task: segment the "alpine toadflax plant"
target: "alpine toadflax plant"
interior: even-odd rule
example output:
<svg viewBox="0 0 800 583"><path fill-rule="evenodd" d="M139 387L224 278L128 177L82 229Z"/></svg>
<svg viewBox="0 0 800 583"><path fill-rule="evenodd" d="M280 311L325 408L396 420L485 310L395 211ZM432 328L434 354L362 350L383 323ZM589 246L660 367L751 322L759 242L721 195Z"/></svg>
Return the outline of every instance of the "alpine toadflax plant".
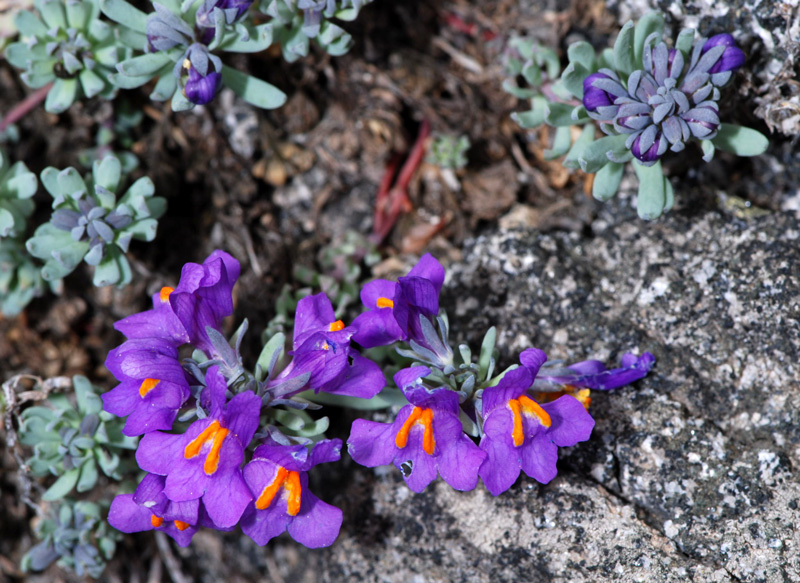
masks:
<svg viewBox="0 0 800 583"><path fill-rule="evenodd" d="M137 465L147 473L134 493L117 496L110 508L109 522L124 533L159 529L185 547L200 527L229 531L237 525L259 545L284 532L311 549L333 544L343 521L342 511L317 497L309 488L309 474L317 465L340 460L342 440L324 438L328 418L314 419L306 412L325 404L353 405L361 409L399 408L389 424L360 418L353 423L348 442L350 456L367 467L395 464L412 490L421 492L438 476L457 490L472 490L481 480L495 496L510 488L521 472L545 484L557 475L558 447L572 446L589 438L594 422L588 411L590 390L609 390L645 377L654 362L652 355L624 355L621 368L610 370L597 361L584 361L568 367L540 370L547 357L541 350L529 349L520 354L520 363L495 376L494 328L487 333L477 364L466 346L459 346L457 355L448 342L447 318L438 305L446 270L429 254L397 281L377 280L365 285L360 294L366 310L349 324L338 318L330 299L323 292L297 301L287 363L283 363L284 334L279 332L267 341L253 372L244 367L238 346L247 328L245 321L230 341L223 334L223 320L233 313L232 290L241 270L237 261L225 252L215 251L201 264L185 264L176 287L165 286L153 296L153 309L126 317L115 325L128 339L109 353L106 365L120 383L103 397L105 411L127 417L123 434L141 437L136 454ZM396 345L403 366L394 375L395 388L388 388L380 366L362 354L358 348Z"/></svg>
<svg viewBox="0 0 800 583"><path fill-rule="evenodd" d="M33 197L38 187L37 177L21 162L10 164L4 152L0 149L0 313L6 316L13 316L19 313L34 297L42 294L45 286L38 267L34 264L24 245L29 219L35 209Z"/></svg>
<svg viewBox="0 0 800 583"><path fill-rule="evenodd" d="M100 0L34 0L38 16L29 11L18 11L15 23L21 34L21 40L8 46L5 56L12 65L25 70L21 77L28 86L38 88L53 83L45 102L45 109L53 113L62 113L81 95L89 98L99 95L106 98L113 98L118 87L110 80L117 64L130 55L130 50L118 43L115 26L100 20Z"/></svg>
<svg viewBox="0 0 800 583"><path fill-rule="evenodd" d="M273 26L271 22L256 25L248 18L249 0L196 0L192 2L153 2L153 12L146 14L124 0L101 0L103 13L117 23L122 31L121 40L131 49L139 53L119 63L111 80L121 88L141 87L154 78L158 78L151 94L152 99L160 101L171 99L172 110L179 111L210 103L223 85L230 87L238 95L252 104L264 108L280 107L286 100L286 95L271 84L224 65L217 52L255 53L266 49L273 43Z"/></svg>
<svg viewBox="0 0 800 583"><path fill-rule="evenodd" d="M340 459L341 441L320 438L328 419L313 424L304 410L310 403L296 396L304 391L373 398L385 384L378 365L362 357L349 341L355 330L336 319L329 299L323 294L304 298L297 306L291 362L277 375L284 337L280 333L267 344L254 374L244 369L238 347L247 323L241 327L232 346L222 334L223 319L233 313L232 290L241 270L238 262L225 252L215 251L201 264L186 264L176 287L165 286L153 296L153 309L127 317L115 325L128 339L108 355L106 366L121 383L103 396L105 410L127 418L123 433L142 436L136 454L137 464L148 473L134 493L116 497L109 513L109 522L124 533L160 529L185 547L200 527L229 530L241 523L243 531L261 545L285 531L307 547L329 546L336 539L343 518L340 510L318 499L309 489L307 473L316 465ZM180 356L186 346L194 351L188 360Z"/></svg>
<svg viewBox="0 0 800 583"><path fill-rule="evenodd" d="M124 286L131 281L132 271L125 255L133 239L152 241L156 234L158 220L166 210L166 199L154 196L154 185L147 176L136 180L118 200L116 193L123 179L120 160L115 157L109 156L94 163L92 172L85 181L73 167L60 171L50 166L41 173L42 182L53 199L53 211L50 221L39 226L31 239L26 242L27 250L35 257L45 260L41 276L48 281L58 280L73 271L82 260L95 268L93 283L97 286L113 285Z"/></svg>
<svg viewBox="0 0 800 583"><path fill-rule="evenodd" d="M349 33L331 20L351 21L355 19L364 5L368 4L373 0L260 0L260 10L273 18L275 37L280 44L286 61L291 62L308 55L312 39L330 55L339 56L347 52L353 43Z"/></svg>
<svg viewBox="0 0 800 583"><path fill-rule="evenodd" d="M664 24L661 14L650 13L637 23L628 22L621 31L612 49L606 49L599 54L586 42L576 42L568 48L569 64L556 80L553 75L559 68L547 59L549 76L541 70L543 53L518 40L514 48L529 60L524 66L512 58L510 72L522 75L534 89L524 90L509 85L507 89L519 97L531 97L533 110L514 116L522 127L529 128L545 123L557 127L552 148L544 153L551 159L566 155L562 165L594 174L591 191L596 199L605 200L616 194L622 180L625 164L631 161L639 179L637 209L641 218L654 219L674 205L673 187L662 174L661 161L668 152L681 152L693 141L700 143L704 161L711 161L717 148L743 156L755 156L764 152L768 144L766 137L754 130L721 122L722 88L731 82L735 73L745 62L745 54L731 34L718 34L708 38L696 38L693 29L683 29L672 46L662 40ZM575 124L584 127L574 142L569 128ZM606 135L596 140L597 127Z"/></svg>
<svg viewBox="0 0 800 583"><path fill-rule="evenodd" d="M639 162L650 167L669 149L675 152L683 150L690 139L709 140L716 136L720 127L719 110L720 89L731 80L733 72L744 63L745 57L730 34L722 34L696 42L690 56L677 48L670 49L663 41L653 46L659 33L654 33L646 40L642 57L644 69L635 71L628 76L625 87L614 70L605 68L585 78L583 103L589 116L601 122L605 132L626 135L625 146ZM703 157L707 161L714 155L712 150Z"/></svg>
<svg viewBox="0 0 800 583"><path fill-rule="evenodd" d="M407 275L394 282L378 280L364 286L361 299L368 310L353 321L360 331L354 338L366 346L384 345L401 340L408 343L408 348L398 348L398 353L409 358L412 366L396 372L394 379L403 396L396 400L405 403L391 424L356 419L348 441L349 451L355 462L371 467L392 463L401 471L410 488L420 493L438 474L456 490L472 490L481 478L492 495L499 495L513 484L521 471L545 484L556 476L557 447L574 445L589 438L594 422L588 412L588 389L610 390L644 377L655 362L651 354L623 356L623 367L609 371L598 361L586 361L564 371L557 377L545 375L538 384L534 381L547 356L538 349L524 350L520 356L521 366L514 366L494 377L494 328L487 333L477 365L471 361L471 352L464 344L457 350L462 362L457 365L454 350L448 345L447 319L439 314L439 296L445 276L443 267L428 254Z"/></svg>

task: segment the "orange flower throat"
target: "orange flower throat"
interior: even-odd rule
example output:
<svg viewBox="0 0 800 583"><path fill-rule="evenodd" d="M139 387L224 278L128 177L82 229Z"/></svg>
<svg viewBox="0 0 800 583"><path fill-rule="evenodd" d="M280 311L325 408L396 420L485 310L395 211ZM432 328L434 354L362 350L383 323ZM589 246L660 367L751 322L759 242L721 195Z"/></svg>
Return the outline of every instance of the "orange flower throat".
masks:
<svg viewBox="0 0 800 583"><path fill-rule="evenodd" d="M386 307L393 308L394 306L393 300L383 297L379 297L376 302L377 307L380 308L384 308Z"/></svg>
<svg viewBox="0 0 800 583"><path fill-rule="evenodd" d="M522 445L524 441L524 432L522 420L522 414L535 417L543 427L549 428L552 423L550 416L540 405L525 395L522 395L516 399L510 399L508 403L513 415L513 424L512 437L514 441L514 445L518 447Z"/></svg>
<svg viewBox="0 0 800 583"><path fill-rule="evenodd" d="M270 506L282 486L287 491L287 513L291 516L295 516L300 512L301 496L301 486L299 473L295 471L290 471L285 468L279 466L275 477L262 491L256 501L256 508L259 510L265 510Z"/></svg>
<svg viewBox="0 0 800 583"><path fill-rule="evenodd" d="M141 384L139 390L139 394L143 399L151 390L155 388L160 381L158 379L146 378Z"/></svg>
<svg viewBox="0 0 800 583"><path fill-rule="evenodd" d="M418 423L423 426L423 449L428 455L433 455L435 447L435 442L432 429L433 411L429 408L415 407L398 432L396 436L395 443L398 448L405 448L407 444L409 432L414 425Z"/></svg>
<svg viewBox="0 0 800 583"><path fill-rule="evenodd" d="M175 289L170 287L166 286L161 288L159 296L160 300L163 304L167 302L170 295L174 290Z"/></svg>
<svg viewBox="0 0 800 583"><path fill-rule="evenodd" d="M222 427L218 421L214 421L184 448L184 456L187 460L199 455L204 446L210 443L211 445L206 457L203 468L206 475L212 475L217 471L218 467L221 447L225 439L229 433L228 429Z"/></svg>

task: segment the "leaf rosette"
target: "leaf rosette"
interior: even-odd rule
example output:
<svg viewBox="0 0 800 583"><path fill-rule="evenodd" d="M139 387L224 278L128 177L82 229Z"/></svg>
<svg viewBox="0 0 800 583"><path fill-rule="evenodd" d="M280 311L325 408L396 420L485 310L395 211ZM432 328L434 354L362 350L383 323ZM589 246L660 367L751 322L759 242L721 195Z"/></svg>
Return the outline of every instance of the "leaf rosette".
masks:
<svg viewBox="0 0 800 583"><path fill-rule="evenodd" d="M130 51L118 42L116 26L100 20L99 0L34 0L38 15L31 11L22 11L17 14L15 23L20 32L21 40L9 45L5 53L7 60L16 67L25 70L21 77L29 87L40 88L53 83L45 102L45 110L54 113L64 112L77 98L100 96L111 100L118 89L110 79L118 63L126 58Z"/></svg>
<svg viewBox="0 0 800 583"><path fill-rule="evenodd" d="M127 285L133 276L126 256L132 239L151 241L156 237L158 220L166 210L166 199L154 196L153 182L145 176L132 184L120 199L116 195L122 177L120 161L113 155L93 164L93 171L85 181L73 167L60 171L49 166L41 174L42 183L53 198L53 213L49 222L38 227L33 237L27 241L26 247L33 256L46 261L41 274L46 281L59 279L72 272L82 260L95 267L93 282L96 286L116 285L120 287Z"/></svg>

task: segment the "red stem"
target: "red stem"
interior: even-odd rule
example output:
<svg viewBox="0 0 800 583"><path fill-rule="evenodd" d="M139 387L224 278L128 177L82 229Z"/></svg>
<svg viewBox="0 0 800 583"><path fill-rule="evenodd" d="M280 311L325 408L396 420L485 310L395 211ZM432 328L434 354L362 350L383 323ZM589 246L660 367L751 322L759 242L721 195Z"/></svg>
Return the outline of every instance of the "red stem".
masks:
<svg viewBox="0 0 800 583"><path fill-rule="evenodd" d="M418 136L407 159L400 172L395 186L405 192L414 173L421 163L426 151L426 141L430 133L430 124L427 119L422 121Z"/></svg>
<svg viewBox="0 0 800 583"><path fill-rule="evenodd" d="M391 161L383 178L376 199L373 227L373 240L378 244L386 237L393 227L401 213L411 211L413 207L408 196L407 188L415 172L420 165L425 155L427 138L430 134L430 124L427 120L423 120L416 140L406 160L401 169L394 186L391 185L399 161L396 157Z"/></svg>
<svg viewBox="0 0 800 583"><path fill-rule="evenodd" d="M12 108L0 122L0 132L5 131L8 126L20 120L35 107L45 100L46 97L52 87L53 83L51 82L30 94L24 99Z"/></svg>

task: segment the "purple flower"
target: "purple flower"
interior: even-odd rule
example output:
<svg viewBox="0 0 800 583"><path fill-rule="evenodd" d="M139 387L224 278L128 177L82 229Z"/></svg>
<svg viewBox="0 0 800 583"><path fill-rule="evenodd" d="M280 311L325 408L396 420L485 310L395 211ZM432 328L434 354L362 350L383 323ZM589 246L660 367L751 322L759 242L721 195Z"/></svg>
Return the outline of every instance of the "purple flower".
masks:
<svg viewBox="0 0 800 583"><path fill-rule="evenodd" d="M324 293L300 299L296 311L292 354L293 360L281 374L269 384L276 389L280 397L286 398L305 389L361 398L372 398L385 386L385 379L379 366L361 355L350 346L350 340L355 331L355 327L346 327L342 321L336 319L330 300ZM289 380L307 373L311 376L302 387L296 388L290 393L281 393L280 387Z"/></svg>
<svg viewBox="0 0 800 583"><path fill-rule="evenodd" d="M695 92L709 81L716 87L720 87L728 83L732 76L733 71L741 66L745 60L745 55L736 45L732 36L728 34L719 34L707 40L702 39L695 46L692 56L690 70L682 84L682 89L690 94Z"/></svg>
<svg viewBox="0 0 800 583"><path fill-rule="evenodd" d="M178 350L171 341L158 338L129 340L108 353L105 366L121 382L118 386L102 395L105 410L121 417L128 416L123 433L130 436L141 435L150 431L171 429L178 411L190 394L189 384L178 357Z"/></svg>
<svg viewBox="0 0 800 583"><path fill-rule="evenodd" d="M702 50L703 55L712 49L719 46L725 47L721 55L712 66L708 69L708 73L713 74L722 73L735 70L742 66L745 60L745 55L743 51L736 46L736 42L732 35L728 34L718 34L708 39L704 44Z"/></svg>
<svg viewBox="0 0 800 583"><path fill-rule="evenodd" d="M166 533L176 541L180 547L185 547L189 545L193 536L198 531L197 524L175 519L167 519L157 512L135 502L133 494L123 494L115 497L109 510L108 518L109 524L118 530L127 533L139 532L156 529Z"/></svg>
<svg viewBox="0 0 800 583"><path fill-rule="evenodd" d="M164 493L172 502L184 502L201 498L211 520L222 529L235 525L252 498L242 476L241 466L245 449L253 438L259 422L261 399L251 391L240 393L225 404L226 383L217 366L211 366L206 373L207 388L200 400L209 400L209 417L194 422L185 433L176 435L157 432L148 433L141 440L135 456L139 467L146 471L166 477Z"/></svg>
<svg viewBox="0 0 800 583"><path fill-rule="evenodd" d="M598 119L610 120L616 116L617 110L615 103L616 98L627 96L627 92L614 72L608 69L602 69L601 71L590 75L585 78L583 84L584 93L583 102L585 109L593 118Z"/></svg>
<svg viewBox="0 0 800 583"><path fill-rule="evenodd" d="M484 421L484 433L479 448L486 453L486 458L478 472L490 493L497 496L512 486L518 477L521 470L531 477L542 483L550 482L557 474L558 447L569 446L588 439L595 422L582 405L573 397L565 395L550 403L540 404L529 397L527 392L532 383L538 368L544 360L544 352L529 353L528 364L508 372L495 387L486 388L483 394L482 405Z"/></svg>
<svg viewBox="0 0 800 583"><path fill-rule="evenodd" d="M108 517L109 523L120 531L128 533L156 529L164 531L184 547L188 545L200 521L199 515L200 499L186 502L172 502L164 494L165 477L152 474L147 474L136 489L135 493L117 496L112 503Z"/></svg>
<svg viewBox="0 0 800 583"><path fill-rule="evenodd" d="M206 331L206 326L220 331L223 318L233 314L232 289L240 273L240 263L225 251L215 250L202 264L188 263L183 266L179 284L169 296L169 302L174 313L185 329L190 342L202 350L210 357L218 357Z"/></svg>
<svg viewBox="0 0 800 583"><path fill-rule="evenodd" d="M639 161L648 166L653 165L665 152L668 146L668 141L661 130L655 125L650 125L643 131L637 134L630 134L633 139L630 149L632 153Z"/></svg>
<svg viewBox="0 0 800 583"><path fill-rule="evenodd" d="M216 355L206 331L207 325L219 331L223 319L233 313L232 289L241 272L239 262L223 250L215 250L202 264L188 263L184 265L177 288L163 287L153 298L153 309L124 318L115 324L115 328L131 339L157 338L168 339L177 346L190 342L204 351L210 358Z"/></svg>
<svg viewBox="0 0 800 583"><path fill-rule="evenodd" d="M194 104L203 105L212 100L221 84L222 79L220 72L223 66L220 58L210 52L205 42L210 35L213 39L213 29L200 27L198 42L192 43L185 51L183 56L175 65L173 73L182 88L187 100Z"/></svg>
<svg viewBox="0 0 800 583"><path fill-rule="evenodd" d="M199 71L190 64L188 71L188 77L184 89L184 93L187 99L191 102L198 105L204 105L210 102L215 96L222 82L222 78L220 72L209 72L205 75L201 75Z"/></svg>
<svg viewBox="0 0 800 583"><path fill-rule="evenodd" d="M130 339L155 338L168 339L177 346L189 342L189 337L183 325L172 310L169 299L174 289L166 286L152 296L153 309L147 311L134 314L116 322L113 327Z"/></svg>
<svg viewBox="0 0 800 583"><path fill-rule="evenodd" d="M195 22L199 27L204 28L213 29L215 25L212 15L215 8L222 10L225 16L225 20L227 24L232 24L244 15L252 4L254 0L205 0L197 11L195 18Z"/></svg>
<svg viewBox="0 0 800 583"><path fill-rule="evenodd" d="M271 539L287 530L293 539L309 548L329 547L337 538L343 519L341 510L322 501L308 490L308 471L316 464L340 460L341 440L323 440L314 444L310 451L305 445L282 445L268 437L268 442L258 447L251 462L244 467L244 477L253 495L254 503L248 507L241 521L242 530L259 545L264 545Z"/></svg>
<svg viewBox="0 0 800 583"><path fill-rule="evenodd" d="M253 0L223 0L222 4L224 10L229 11L236 11L235 16L233 20L237 20L242 17L253 3Z"/></svg>
<svg viewBox="0 0 800 583"><path fill-rule="evenodd" d="M109 523L119 531L129 533L151 530L159 530L169 535L182 547L188 546L194 534L202 527L225 531L230 531L233 527L220 527L210 518L206 509L199 499L185 502L172 502L164 494L164 477L148 473L137 488L134 494L118 495L112 502L108 517Z"/></svg>
<svg viewBox="0 0 800 583"><path fill-rule="evenodd" d="M419 366L399 371L394 377L397 386L401 388L410 403L401 409L393 423L387 424L358 419L353 424L348 442L349 453L356 462L367 467L374 467L392 463L403 472L406 483L414 492L422 492L436 477L437 471L448 484L458 490L471 490L477 485L478 469L486 456L463 431L459 415L458 394L448 389L428 389L420 383L420 378L430 373L430 369Z"/></svg>
<svg viewBox="0 0 800 583"><path fill-rule="evenodd" d="M356 317L352 324L356 329L353 339L365 348L387 345L404 338L404 334L394 317L394 299L398 291L398 283L385 280L375 280L365 285L361 291L362 304L370 310Z"/></svg>
<svg viewBox="0 0 800 583"><path fill-rule="evenodd" d="M444 280L444 268L431 254L425 254L406 276L399 278L397 283L386 280L376 280L363 287L361 294L362 303L370 310L361 314L354 320L353 325L357 330L352 339L366 348L386 345L401 339L413 339L423 344L424 340L419 321L420 315L432 320L437 317L439 308L438 299Z"/></svg>
<svg viewBox="0 0 800 583"><path fill-rule="evenodd" d="M627 385L645 377L655 364L655 358L649 351L639 356L629 353L624 354L621 360L621 367L608 370L601 361L593 360L582 361L560 369L544 369L539 371L534 383L534 388L540 390L546 386L563 385L579 388L587 388L595 390L607 391Z"/></svg>

